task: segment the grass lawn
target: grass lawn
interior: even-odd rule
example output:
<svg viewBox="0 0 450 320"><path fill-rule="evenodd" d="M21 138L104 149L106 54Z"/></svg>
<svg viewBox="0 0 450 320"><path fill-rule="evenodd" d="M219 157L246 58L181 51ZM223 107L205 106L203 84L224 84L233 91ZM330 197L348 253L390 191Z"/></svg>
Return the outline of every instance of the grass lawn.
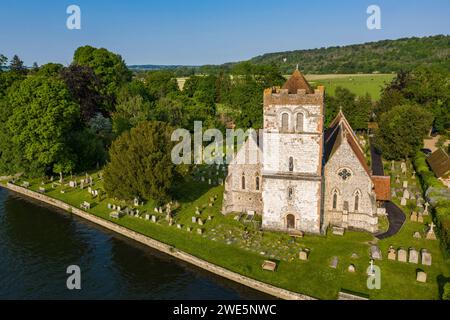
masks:
<svg viewBox="0 0 450 320"><path fill-rule="evenodd" d="M363 96L368 92L373 100L378 100L381 94L381 90L385 85L385 83L389 83L395 76L394 74L373 74L367 75L363 74L356 74L352 75L328 75L322 75L319 77L312 75L306 77L312 86L324 85L327 93L333 96L337 87L339 86L347 89L358 96Z"/></svg>
<svg viewBox="0 0 450 320"><path fill-rule="evenodd" d="M220 213L223 190L222 186L212 186L205 182L190 180L178 187L176 193L180 206L174 213L175 224L171 227L161 214L157 223L126 215L119 220L110 219L106 203L111 203L132 206L112 199L105 198L100 201L87 193L87 186L83 189L58 186L53 190L50 182L45 183L47 195L64 201L77 207L85 200L91 203L90 213L119 224L238 273L290 290L323 299L336 299L339 291L344 290L367 295L372 299L439 299L439 283L445 277L450 277L448 266L441 253L438 241L417 240L412 237L414 230L423 231L424 225L408 221L398 235L378 242L383 254L383 260L375 262L381 269L381 290L369 290L366 286L366 271L369 265L369 242L377 242L371 234L347 231L343 237L332 235L330 231L327 236L312 236L308 235L301 239L292 239L288 235L281 233L259 231L254 222L246 222L244 217L237 221L234 215L224 216ZM403 263L387 260L387 252L390 245L408 247L413 246L417 249L426 248L432 253L433 263L431 267ZM265 259L277 261L278 265L276 272L263 271L260 266ZM428 282L424 284L416 282L416 269L424 269L428 275ZM300 261L297 254L302 247L310 249L309 261ZM144 213L154 214L154 203L149 202L138 208ZM91 174L94 179L93 189L102 189L102 181L95 172ZM31 184L30 189L37 190L41 185L41 180L28 180ZM339 260L336 270L329 266L331 260L335 255ZM202 219L205 223L202 227L192 221L192 216ZM356 273L350 273L346 270L351 263L356 266ZM202 228L205 232L199 236L196 231L197 228ZM200 216L195 215L197 206L201 212ZM182 230L177 229L176 224L182 224ZM66 191L63 195L60 191L62 187ZM192 231L188 232L186 227L191 227ZM213 218L207 221L208 215Z"/></svg>

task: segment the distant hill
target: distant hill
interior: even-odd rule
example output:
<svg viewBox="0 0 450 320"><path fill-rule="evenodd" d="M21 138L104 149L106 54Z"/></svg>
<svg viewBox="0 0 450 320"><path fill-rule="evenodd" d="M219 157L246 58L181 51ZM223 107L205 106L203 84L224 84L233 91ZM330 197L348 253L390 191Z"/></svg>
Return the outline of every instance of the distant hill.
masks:
<svg viewBox="0 0 450 320"><path fill-rule="evenodd" d="M394 40L386 40L361 44L305 50L299 50L264 54L248 60L256 64L275 64L285 73L290 73L297 64L304 73L309 74L354 73L387 73L396 72L401 69L408 70L421 65L439 65L450 69L450 35L438 35L438 36L405 38Z"/></svg>

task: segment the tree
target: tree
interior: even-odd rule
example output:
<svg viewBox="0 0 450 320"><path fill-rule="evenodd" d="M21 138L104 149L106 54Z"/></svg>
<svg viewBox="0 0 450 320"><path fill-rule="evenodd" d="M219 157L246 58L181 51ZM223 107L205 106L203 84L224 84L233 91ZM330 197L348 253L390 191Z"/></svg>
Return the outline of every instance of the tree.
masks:
<svg viewBox="0 0 450 320"><path fill-rule="evenodd" d="M85 47L80 47L75 51L74 56L73 63L78 65L90 67L93 71L100 79L102 83L102 87L101 94L105 97L110 97L110 102L108 105L108 110L113 110L115 96L120 87L127 82L131 81L131 74L121 56L113 53L103 48L98 49L90 46L83 46Z"/></svg>
<svg viewBox="0 0 450 320"><path fill-rule="evenodd" d="M148 72L145 78L144 82L152 100L155 101L161 98L166 96L171 93L179 93L179 89L177 81L173 72L165 70L159 70L157 71L152 71Z"/></svg>
<svg viewBox="0 0 450 320"><path fill-rule="evenodd" d="M72 100L70 93L64 83L60 80L52 77L32 76L20 82L16 82L13 88L9 91L0 113L5 115L5 121L0 124L2 144L8 144L8 149L13 155L2 154L3 167L9 167L4 163L14 157L21 160L12 169L23 169L28 175L39 176L51 170L54 165L60 164L66 171L72 169L75 165L67 139L68 135L72 130L79 116L79 108Z"/></svg>
<svg viewBox="0 0 450 320"><path fill-rule="evenodd" d="M379 123L379 129L376 136L376 144L386 158L396 160L407 158L413 156L423 145L423 139L428 132L431 126L433 117L431 113L420 106L414 105L405 105L395 107L381 116Z"/></svg>
<svg viewBox="0 0 450 320"><path fill-rule="evenodd" d="M154 121L141 122L137 127L136 127L124 133L114 141L109 151L110 161L106 166L104 171L105 189L110 196L125 200L130 200L136 197L147 200L152 199L160 203L162 203L170 198L170 191L176 179L176 169L171 160L171 151L173 144L170 139L172 131L171 127L162 122Z"/></svg>
<svg viewBox="0 0 450 320"><path fill-rule="evenodd" d="M22 60L16 55L14 55L10 62L10 69L11 71L22 75L27 73L27 69L25 68Z"/></svg>
<svg viewBox="0 0 450 320"><path fill-rule="evenodd" d="M2 54L0 54L0 72L4 71L3 70L4 65L6 64L8 59L7 58L7 57Z"/></svg>
<svg viewBox="0 0 450 320"><path fill-rule="evenodd" d="M104 109L108 98L101 95L102 85L100 78L96 75L91 67L77 64L71 64L70 66L59 71L62 79L63 79L75 100L80 106L82 120L86 123L97 113Z"/></svg>

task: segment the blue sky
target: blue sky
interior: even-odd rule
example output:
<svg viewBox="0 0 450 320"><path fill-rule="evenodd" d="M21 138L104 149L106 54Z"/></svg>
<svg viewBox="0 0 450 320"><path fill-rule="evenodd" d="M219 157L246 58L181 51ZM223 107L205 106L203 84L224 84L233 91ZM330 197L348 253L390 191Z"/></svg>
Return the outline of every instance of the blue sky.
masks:
<svg viewBox="0 0 450 320"><path fill-rule="evenodd" d="M49 62L70 63L75 49L79 46L87 44L108 49L121 54L128 64L184 64L189 65L216 64L247 59L257 55L270 52L350 44L412 36L423 36L450 33L450 1L446 0L344 0L296 1L256 0L169 0L161 1L78 0L2 0L0 4L0 52L9 57L16 53L29 65L36 61L40 64ZM81 30L67 30L66 25L66 8L73 3L80 6L82 15ZM368 30L366 26L367 8L372 3L381 7L382 30Z"/></svg>

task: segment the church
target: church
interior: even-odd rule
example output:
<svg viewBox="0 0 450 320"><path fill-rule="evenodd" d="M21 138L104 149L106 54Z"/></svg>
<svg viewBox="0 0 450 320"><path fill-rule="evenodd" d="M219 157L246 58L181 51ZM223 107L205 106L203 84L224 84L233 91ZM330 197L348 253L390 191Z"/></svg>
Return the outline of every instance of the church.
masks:
<svg viewBox="0 0 450 320"><path fill-rule="evenodd" d="M366 231L373 233L378 232L378 215L384 213L383 202L390 200L390 177L372 175L362 148L353 130L341 110L327 130L324 129L325 91L323 86L313 89L298 68L282 87L269 88L264 91L263 120L263 132L256 137L250 136L242 146L229 164L225 187L222 214L237 213L261 214L262 218L262 228L266 230L319 234L324 233L329 226Z"/></svg>

